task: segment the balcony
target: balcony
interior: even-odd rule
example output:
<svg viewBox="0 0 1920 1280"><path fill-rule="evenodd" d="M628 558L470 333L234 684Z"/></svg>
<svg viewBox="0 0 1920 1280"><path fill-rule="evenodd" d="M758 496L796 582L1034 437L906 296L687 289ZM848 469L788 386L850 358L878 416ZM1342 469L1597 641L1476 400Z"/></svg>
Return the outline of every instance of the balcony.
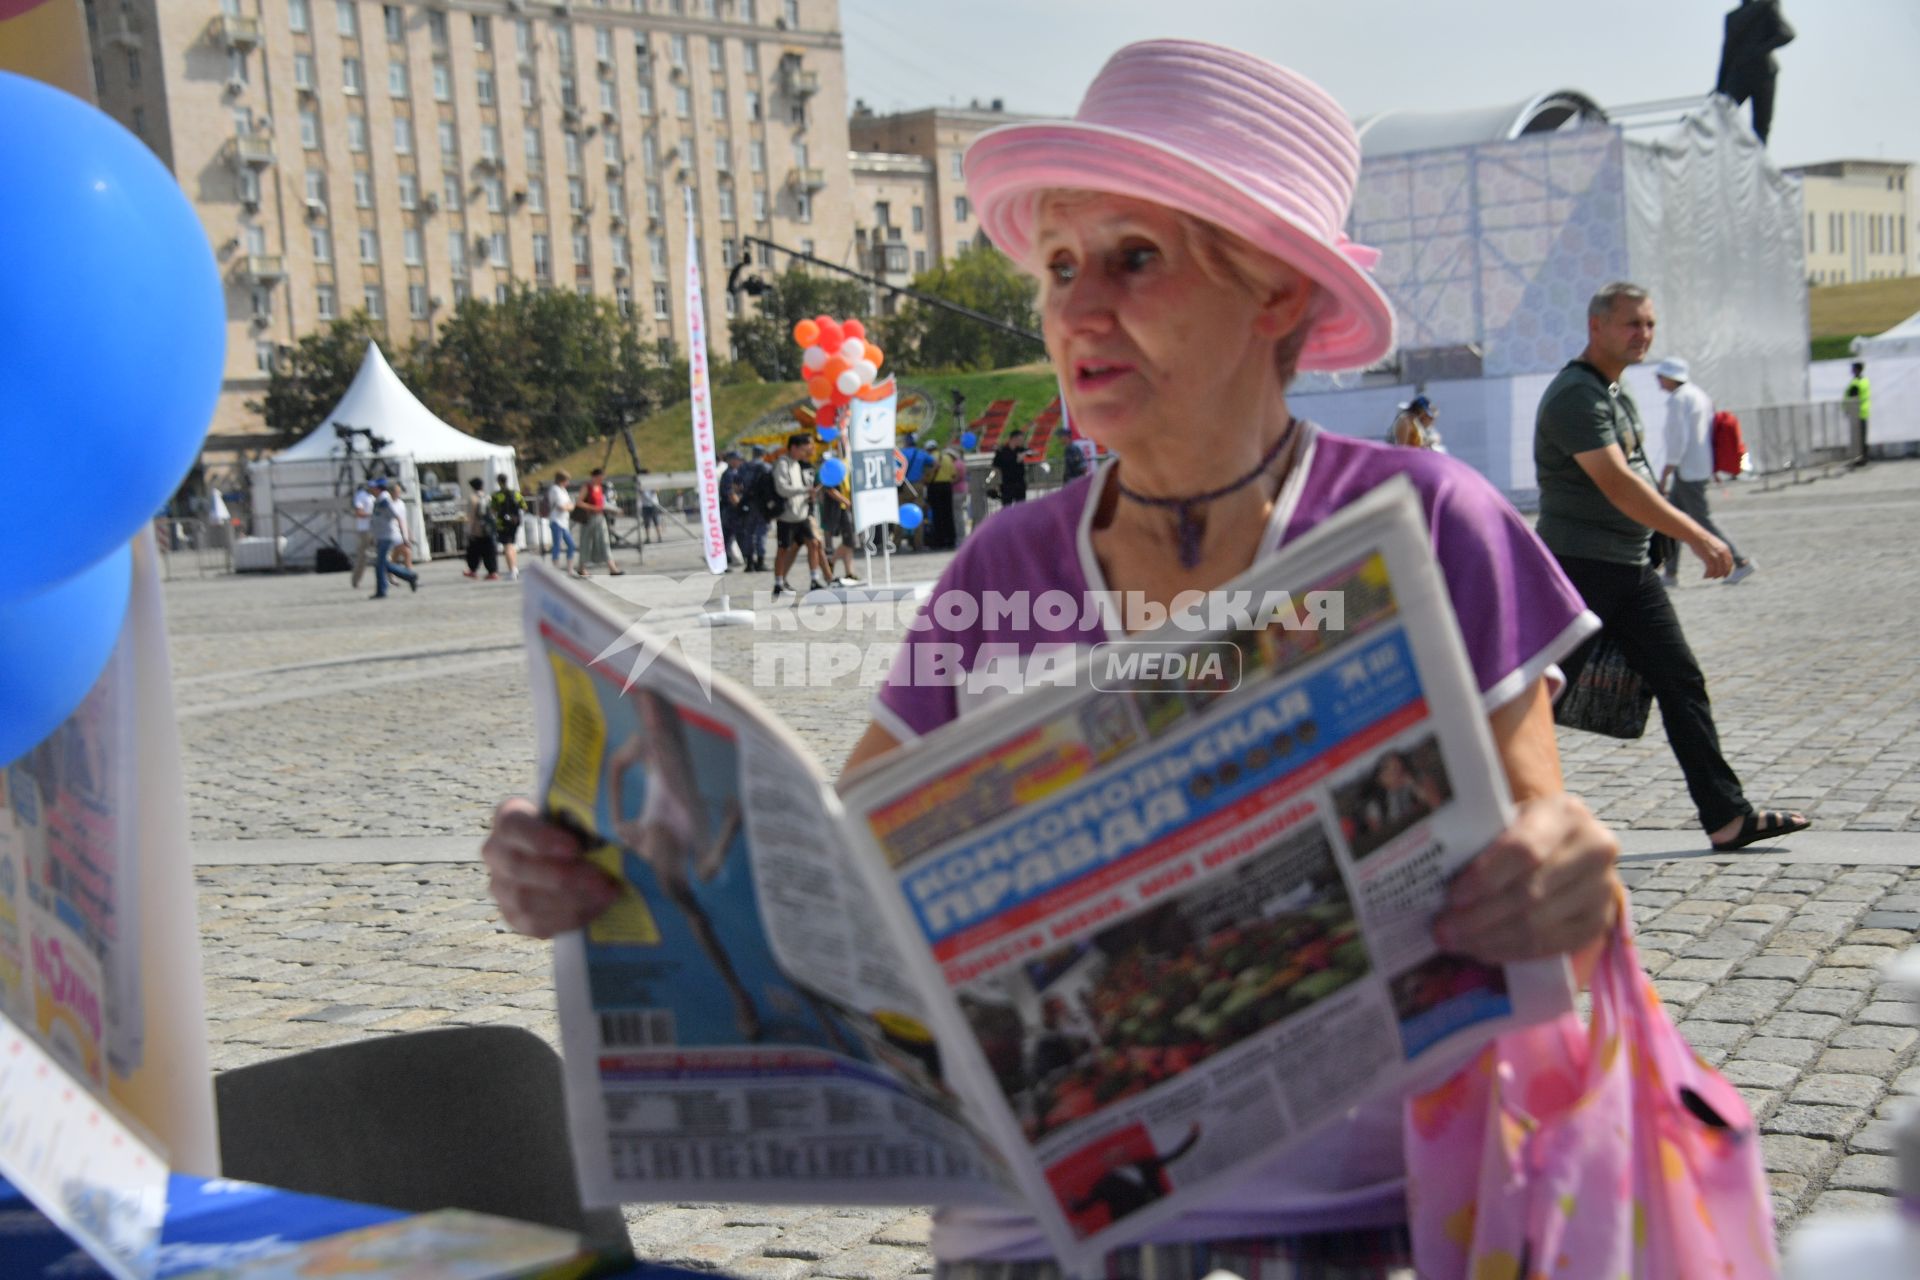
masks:
<svg viewBox="0 0 1920 1280"><path fill-rule="evenodd" d="M789 185L810 193L822 190L827 185L824 170L817 168L806 167L793 169L789 176Z"/></svg>
<svg viewBox="0 0 1920 1280"><path fill-rule="evenodd" d="M786 95L791 98L802 100L812 97L820 91L819 76L817 72L804 69L794 64L787 64L782 73L782 83Z"/></svg>
<svg viewBox="0 0 1920 1280"><path fill-rule="evenodd" d="M211 33L215 41L222 44L230 50L244 52L257 48L261 41L261 29L259 20L253 17L230 14L222 14L214 20Z"/></svg>
<svg viewBox="0 0 1920 1280"><path fill-rule="evenodd" d="M903 243L890 241L875 246L875 265L882 273L904 275L910 272L910 252L908 246Z"/></svg>
<svg viewBox="0 0 1920 1280"><path fill-rule="evenodd" d="M257 133L235 137L232 146L232 159L235 166L257 169L269 167L275 162L275 156L272 137Z"/></svg>
<svg viewBox="0 0 1920 1280"><path fill-rule="evenodd" d="M283 257L278 254L247 254L240 260L239 273L242 279L257 284L272 284L283 280L286 274Z"/></svg>

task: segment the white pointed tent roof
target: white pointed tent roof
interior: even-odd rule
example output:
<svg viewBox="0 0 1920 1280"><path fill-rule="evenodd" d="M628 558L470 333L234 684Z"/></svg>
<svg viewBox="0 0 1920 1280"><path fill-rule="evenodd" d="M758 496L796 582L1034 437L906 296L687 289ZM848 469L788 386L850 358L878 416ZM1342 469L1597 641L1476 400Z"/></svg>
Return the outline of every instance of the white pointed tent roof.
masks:
<svg viewBox="0 0 1920 1280"><path fill-rule="evenodd" d="M441 420L423 405L394 373L376 343L370 341L358 374L339 402L312 433L273 456L276 461L318 460L342 456L345 450L334 429L335 424L368 428L389 442L381 456L411 456L418 464L441 464L513 457L512 446L492 444L462 432Z"/></svg>
<svg viewBox="0 0 1920 1280"><path fill-rule="evenodd" d="M1920 356L1920 312L1879 335L1855 339L1850 346L1855 357L1864 360Z"/></svg>

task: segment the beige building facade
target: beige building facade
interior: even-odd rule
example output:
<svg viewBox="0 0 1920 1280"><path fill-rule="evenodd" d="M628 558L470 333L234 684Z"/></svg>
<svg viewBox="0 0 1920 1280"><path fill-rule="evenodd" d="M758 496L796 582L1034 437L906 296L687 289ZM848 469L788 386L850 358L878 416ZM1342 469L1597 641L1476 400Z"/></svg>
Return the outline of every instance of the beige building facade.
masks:
<svg viewBox="0 0 1920 1280"><path fill-rule="evenodd" d="M613 298L650 336L685 346L686 189L694 193L711 350L722 359L733 300L723 288L740 236L755 235L838 260L855 252L844 67L837 0L186 0L88 0L86 10L101 105L143 138L171 168L200 214L228 287L228 373L207 449L213 460L268 448L260 420L245 404L263 395L276 353L329 320L365 308L382 322L394 349L427 337L463 297L496 297L516 282Z"/></svg>
<svg viewBox="0 0 1920 1280"><path fill-rule="evenodd" d="M937 264L940 259L933 247L935 195L931 163L922 157L890 153L854 151L850 157L854 232L859 270L892 286L909 287L914 276ZM897 310L897 296L876 289L875 313L889 316Z"/></svg>
<svg viewBox="0 0 1920 1280"><path fill-rule="evenodd" d="M1839 160L1785 170L1802 180L1806 263L1811 285L1854 283L1920 274L1920 225L1916 225L1912 163L1871 160Z"/></svg>
<svg viewBox="0 0 1920 1280"><path fill-rule="evenodd" d="M927 218L929 261L952 258L971 243L985 243L980 223L967 191L963 167L964 150L981 134L993 128L1037 118L1005 112L997 99L987 106L939 107L887 115L874 114L862 104L856 104L849 126L851 145L859 152L914 156L927 162L931 184Z"/></svg>

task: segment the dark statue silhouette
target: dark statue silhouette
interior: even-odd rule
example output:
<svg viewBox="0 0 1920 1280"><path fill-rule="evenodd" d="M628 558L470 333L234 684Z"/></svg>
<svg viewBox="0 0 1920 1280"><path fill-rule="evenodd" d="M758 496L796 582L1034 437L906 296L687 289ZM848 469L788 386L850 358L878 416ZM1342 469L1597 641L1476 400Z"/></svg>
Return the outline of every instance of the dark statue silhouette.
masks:
<svg viewBox="0 0 1920 1280"><path fill-rule="evenodd" d="M1724 43L1715 91L1732 99L1737 106L1752 102L1752 128L1764 144L1771 130L1778 66L1773 52L1795 40L1795 33L1782 14L1779 0L1744 0L1740 6L1726 15Z"/></svg>

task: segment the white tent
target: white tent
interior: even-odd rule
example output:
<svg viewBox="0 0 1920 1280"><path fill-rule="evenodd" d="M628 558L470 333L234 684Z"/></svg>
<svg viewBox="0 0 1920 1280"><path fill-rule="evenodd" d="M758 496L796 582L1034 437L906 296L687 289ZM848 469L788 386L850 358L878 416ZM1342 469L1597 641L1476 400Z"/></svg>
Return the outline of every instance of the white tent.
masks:
<svg viewBox="0 0 1920 1280"><path fill-rule="evenodd" d="M1819 362L1813 370L1817 398L1840 399L1851 376L1851 362L1864 362L1871 389L1870 450L1876 454L1891 453L1906 455L1920 447L1920 314L1915 315L1879 335L1854 339L1851 359Z"/></svg>
<svg viewBox="0 0 1920 1280"><path fill-rule="evenodd" d="M469 436L438 418L398 379L376 344L370 341L357 376L334 408L309 435L252 468L256 534L286 538L282 561L295 564L309 561L315 548L334 538L350 549L348 514L353 487L371 473L398 477L405 490L411 535L421 556L428 550L427 524L456 518L463 508L467 480L478 476L490 491L499 473L518 486L514 449Z"/></svg>

